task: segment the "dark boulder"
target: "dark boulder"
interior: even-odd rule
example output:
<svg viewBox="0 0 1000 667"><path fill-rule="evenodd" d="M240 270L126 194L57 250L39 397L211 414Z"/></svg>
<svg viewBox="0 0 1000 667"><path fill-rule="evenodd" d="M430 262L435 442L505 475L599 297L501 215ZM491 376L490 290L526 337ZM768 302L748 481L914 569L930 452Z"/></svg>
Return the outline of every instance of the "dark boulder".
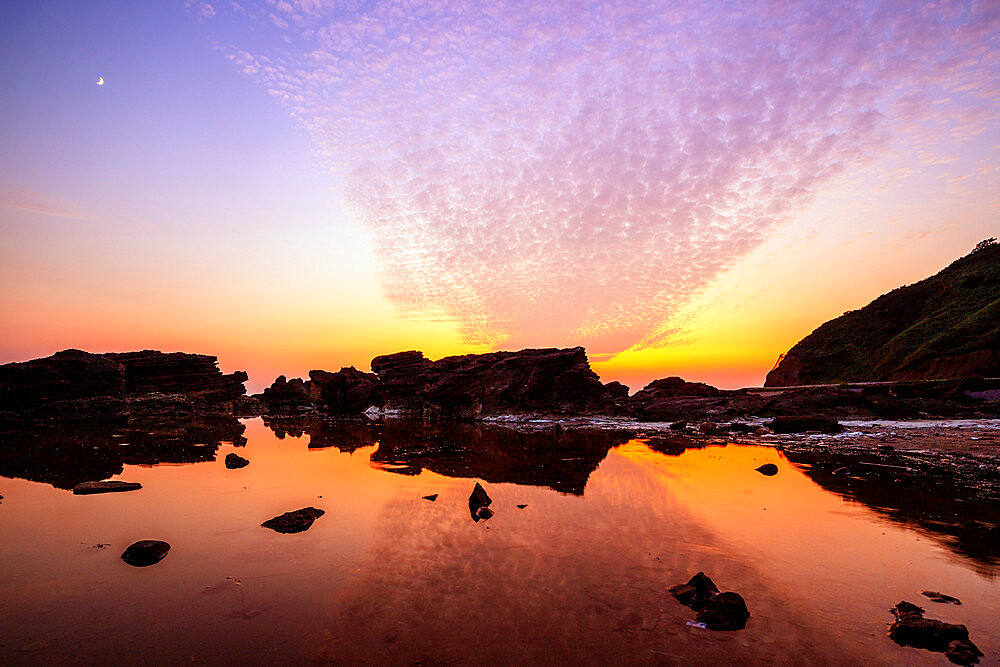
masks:
<svg viewBox="0 0 1000 667"><path fill-rule="evenodd" d="M308 388L311 400L319 407L331 414L341 416L354 416L362 414L370 407L381 407L384 403L380 381L377 375L360 371L351 366L343 368L335 373L319 370L311 370L309 374L310 380Z"/></svg>
<svg viewBox="0 0 1000 667"><path fill-rule="evenodd" d="M121 555L121 559L128 564L137 567L143 567L152 565L163 559L171 547L167 542L156 540L143 540L134 543L127 548Z"/></svg>
<svg viewBox="0 0 1000 667"><path fill-rule="evenodd" d="M83 495L131 491L141 489L142 485L136 482L114 481L90 481L83 482L74 486L72 491L74 495Z"/></svg>
<svg viewBox="0 0 1000 667"><path fill-rule="evenodd" d="M697 615L696 620L704 624L710 629L720 631L734 631L741 630L745 627L750 615L744 600L740 595L734 592L724 592L713 596L707 601Z"/></svg>
<svg viewBox="0 0 1000 667"><path fill-rule="evenodd" d="M229 453L225 458L225 465L227 469L237 469L245 467L249 464L249 460L234 453Z"/></svg>
<svg viewBox="0 0 1000 667"><path fill-rule="evenodd" d="M422 498L429 501L433 502L437 499L439 494L430 494L432 495L423 496Z"/></svg>
<svg viewBox="0 0 1000 667"><path fill-rule="evenodd" d="M778 468L775 464L771 463L767 463L756 468L756 471L766 476L775 476L778 472Z"/></svg>
<svg viewBox="0 0 1000 667"><path fill-rule="evenodd" d="M811 431L832 434L844 432L844 428L836 419L820 415L791 415L775 417L767 426L772 432L778 434L799 433Z"/></svg>
<svg viewBox="0 0 1000 667"><path fill-rule="evenodd" d="M604 385L607 394L610 399L627 399L630 391L629 387L617 381L612 381Z"/></svg>
<svg viewBox="0 0 1000 667"><path fill-rule="evenodd" d="M652 396L665 397L690 396L711 397L721 395L720 390L708 384L697 382L688 382L679 377L674 376L653 381L636 394L634 398L644 398Z"/></svg>
<svg viewBox="0 0 1000 667"><path fill-rule="evenodd" d="M682 431L686 429L689 423L685 420L681 420L670 424L669 427L672 430L677 430Z"/></svg>
<svg viewBox="0 0 1000 667"><path fill-rule="evenodd" d="M668 590L680 603L696 611L700 610L714 596L718 594L719 590L712 580L703 572L699 572L686 583L672 586Z"/></svg>
<svg viewBox="0 0 1000 667"><path fill-rule="evenodd" d="M937 620L924 618L924 609L912 603L902 601L891 610L897 620L889 626L889 637L901 646L909 646L948 654L949 659L958 664L974 664L982 654L976 646L969 639L967 627L959 624L952 624ZM969 659L966 663L956 661Z"/></svg>
<svg viewBox="0 0 1000 667"><path fill-rule="evenodd" d="M478 521L482 519L490 518L493 513L487 508L492 504L492 500L478 481L469 497L468 502L470 513L474 521ZM488 517L484 513L480 514L480 509L487 509Z"/></svg>
<svg viewBox="0 0 1000 667"><path fill-rule="evenodd" d="M277 377L270 387L266 388L262 394L256 396L264 404L266 413L298 412L304 409L313 409L314 405L308 388L301 378L287 379L282 375Z"/></svg>
<svg viewBox="0 0 1000 667"><path fill-rule="evenodd" d="M287 534L303 532L311 527L315 520L325 514L323 510L312 507L308 507L298 510L287 512L262 523L261 526L278 532Z"/></svg>

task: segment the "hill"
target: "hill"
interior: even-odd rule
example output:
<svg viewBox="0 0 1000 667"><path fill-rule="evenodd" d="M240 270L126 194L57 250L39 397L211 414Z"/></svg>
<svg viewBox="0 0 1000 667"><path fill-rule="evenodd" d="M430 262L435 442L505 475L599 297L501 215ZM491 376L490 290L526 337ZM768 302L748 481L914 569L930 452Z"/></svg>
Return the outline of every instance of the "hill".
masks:
<svg viewBox="0 0 1000 667"><path fill-rule="evenodd" d="M968 255L957 260L934 276L884 294L860 310L851 311L822 325L794 346L768 375L764 387L851 382L941 379L973 376L1000 377L1000 246L994 238L982 242Z"/></svg>

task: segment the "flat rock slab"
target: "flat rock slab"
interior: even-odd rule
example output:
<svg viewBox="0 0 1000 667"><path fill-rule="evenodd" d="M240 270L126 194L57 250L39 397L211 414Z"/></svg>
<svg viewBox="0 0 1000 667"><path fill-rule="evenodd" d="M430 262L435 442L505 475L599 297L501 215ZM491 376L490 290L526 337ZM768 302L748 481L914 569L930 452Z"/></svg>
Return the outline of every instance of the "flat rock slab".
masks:
<svg viewBox="0 0 1000 667"><path fill-rule="evenodd" d="M73 488L73 494L78 495L83 495L104 493L123 492L142 489L141 483L118 481L98 481L96 482L84 482L77 485Z"/></svg>
<svg viewBox="0 0 1000 667"><path fill-rule="evenodd" d="M958 598L935 591L923 590L921 594L936 603L960 605L963 603Z"/></svg>
<svg viewBox="0 0 1000 667"><path fill-rule="evenodd" d="M127 548L121 555L121 559L128 564L137 567L143 567L152 565L163 559L171 547L167 542L156 540L143 540L134 543Z"/></svg>
<svg viewBox="0 0 1000 667"><path fill-rule="evenodd" d="M234 453L229 453L225 458L225 465L227 469L237 469L245 467L250 463L248 460Z"/></svg>
<svg viewBox="0 0 1000 667"><path fill-rule="evenodd" d="M432 495L423 496L422 499L424 499L433 502L438 498L438 494L430 494Z"/></svg>
<svg viewBox="0 0 1000 667"><path fill-rule="evenodd" d="M310 528L314 521L325 513L323 510L312 507L305 508L285 513L262 523L261 526L285 534L302 532Z"/></svg>

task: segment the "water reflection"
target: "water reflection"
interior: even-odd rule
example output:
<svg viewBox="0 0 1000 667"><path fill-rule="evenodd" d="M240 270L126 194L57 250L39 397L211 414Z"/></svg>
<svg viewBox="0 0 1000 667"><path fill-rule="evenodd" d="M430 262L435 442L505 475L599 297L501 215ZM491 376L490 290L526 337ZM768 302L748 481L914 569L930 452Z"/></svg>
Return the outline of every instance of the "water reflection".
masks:
<svg viewBox="0 0 1000 667"><path fill-rule="evenodd" d="M117 424L60 424L0 432L0 476L44 482L61 489L70 489L82 482L102 480L121 473L125 464L146 465L206 462L215 460L218 449L223 441L243 446L245 426L231 416L203 416L202 417L134 423L124 426Z"/></svg>
<svg viewBox="0 0 1000 667"><path fill-rule="evenodd" d="M995 578L1000 570L1000 506L969 497L968 491L948 479L930 478L900 466L886 465L883 460L873 456L854 456L817 452L788 452L786 456L820 486L845 498L864 505L892 521L923 531L957 553L973 559L983 573Z"/></svg>
<svg viewBox="0 0 1000 667"><path fill-rule="evenodd" d="M129 461L123 452L108 461L144 487L135 493L79 497L22 479L0 479L0 617L0 663L162 662L303 664L534 663L689 664L725 663L832 664L939 664L941 657L897 646L885 636L891 606L930 587L961 598L964 605L935 607L933 616L965 625L990 662L1000 655L1000 585L963 551L950 552L881 512L826 490L778 450L766 447L716 446L673 437L645 443L617 433L526 433L476 426L414 428L314 421L264 423L247 422L246 468L229 471L221 460L235 447L192 424L172 431L135 429L128 439L156 433ZM745 631L714 633L686 625L691 616L666 590L703 570L722 588L742 594L752 615ZM266 518L307 505L327 512L304 534L281 535L259 527ZM138 572L117 557L131 542L152 537L173 545L164 561ZM478 481L484 486L496 514L483 522L469 521L469 496ZM149 467L151 461L180 460L209 440L215 462ZM779 469L771 478L755 471L765 462Z"/></svg>
<svg viewBox="0 0 1000 667"><path fill-rule="evenodd" d="M591 429L528 431L476 424L430 424L394 423L378 424L300 418L268 420L267 424L278 437L308 435L310 449L334 447L344 452L353 452L363 447L378 445L369 458L377 467L396 474L417 475L426 470L451 477L483 479L488 482L543 486L565 493L581 495L590 476L612 448L628 441L634 435L629 432Z"/></svg>

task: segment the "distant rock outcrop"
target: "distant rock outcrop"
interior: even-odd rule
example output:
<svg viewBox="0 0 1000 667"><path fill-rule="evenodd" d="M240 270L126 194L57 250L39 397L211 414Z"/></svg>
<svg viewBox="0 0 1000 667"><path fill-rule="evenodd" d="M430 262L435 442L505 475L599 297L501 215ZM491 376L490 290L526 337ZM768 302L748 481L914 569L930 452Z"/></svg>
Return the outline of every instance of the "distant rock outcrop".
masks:
<svg viewBox="0 0 1000 667"><path fill-rule="evenodd" d="M264 389L263 393L255 396L263 403L268 413L281 413L312 409L315 408L308 383L299 378L288 380L282 375L277 377L270 387Z"/></svg>
<svg viewBox="0 0 1000 667"><path fill-rule="evenodd" d="M343 368L335 373L319 370L310 371L309 393L313 401L317 406L334 415L357 415L372 407L381 407L383 402L380 379L373 373L367 373L357 370L353 366Z"/></svg>
<svg viewBox="0 0 1000 667"><path fill-rule="evenodd" d="M794 346L767 376L765 386L774 387L847 382L949 379L975 376L1000 377L1000 245L991 239L979 244L972 253L954 262L936 275L914 284L893 290L859 310L851 311L824 324Z"/></svg>
<svg viewBox="0 0 1000 667"><path fill-rule="evenodd" d="M613 395L620 394L620 390L606 388L591 369L584 348L578 347L567 349L528 349L520 351L446 357L437 361L429 361L417 350L377 357L371 362L372 369L380 379L385 412L399 416L456 419L471 419L519 413L580 414L609 411L614 407Z"/></svg>
<svg viewBox="0 0 1000 667"><path fill-rule="evenodd" d="M79 421L115 420L135 415L158 414L176 416L206 413L232 413L233 402L245 394L244 383L248 377L243 371L224 375L218 368L215 356L149 351L97 354L71 349L41 359L0 365L0 422L15 424L42 420Z"/></svg>

